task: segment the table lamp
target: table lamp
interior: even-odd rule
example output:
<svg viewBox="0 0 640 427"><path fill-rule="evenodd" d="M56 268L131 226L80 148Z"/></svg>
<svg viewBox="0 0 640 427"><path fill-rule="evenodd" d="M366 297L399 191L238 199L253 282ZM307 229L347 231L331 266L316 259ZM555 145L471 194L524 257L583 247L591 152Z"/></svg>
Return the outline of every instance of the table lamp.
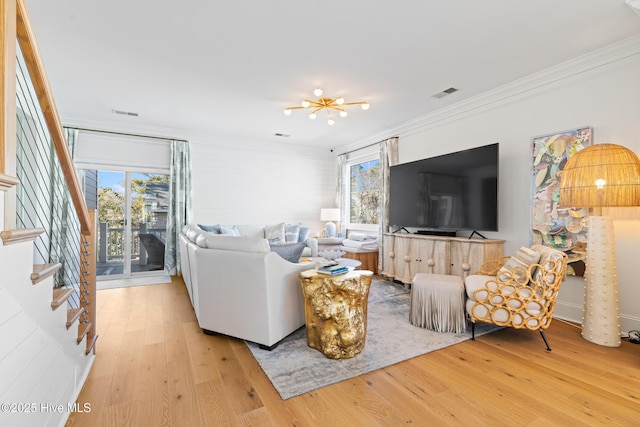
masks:
<svg viewBox="0 0 640 427"><path fill-rule="evenodd" d="M611 347L621 346L620 333L618 282L616 272L616 255L614 230L612 217L602 216L602 207L617 207L640 206L640 160L635 153L622 146L607 143L594 145L583 149L569 158L561 173L559 206L566 208L598 208L598 215L589 215L582 334L583 338L596 344Z"/></svg>
<svg viewBox="0 0 640 427"><path fill-rule="evenodd" d="M340 221L340 209L336 208L325 208L321 210L321 221L328 221L326 225L325 224L326 237L336 237L336 225L333 221Z"/></svg>

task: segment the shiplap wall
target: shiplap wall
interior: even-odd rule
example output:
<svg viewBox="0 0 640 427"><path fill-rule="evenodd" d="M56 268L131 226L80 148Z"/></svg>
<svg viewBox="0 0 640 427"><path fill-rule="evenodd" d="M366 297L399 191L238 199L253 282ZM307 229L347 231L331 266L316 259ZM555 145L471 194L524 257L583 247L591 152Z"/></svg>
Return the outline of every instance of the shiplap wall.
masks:
<svg viewBox="0 0 640 427"><path fill-rule="evenodd" d="M335 206L337 164L335 154L326 149L298 146L294 143L289 144L257 142L201 137L191 138L194 222L208 224L273 224L281 222L301 223L312 228L312 234L324 227L320 220L320 209Z"/></svg>

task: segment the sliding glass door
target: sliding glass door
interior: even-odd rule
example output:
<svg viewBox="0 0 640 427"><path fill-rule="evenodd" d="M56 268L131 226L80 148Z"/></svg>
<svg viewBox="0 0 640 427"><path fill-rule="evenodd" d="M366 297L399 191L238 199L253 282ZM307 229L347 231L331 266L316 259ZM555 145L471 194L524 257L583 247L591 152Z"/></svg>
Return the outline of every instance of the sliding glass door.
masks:
<svg viewBox="0 0 640 427"><path fill-rule="evenodd" d="M97 273L98 279L125 278L136 275L164 273L164 255L169 196L168 176L163 174L111 171L97 170L98 227Z"/></svg>

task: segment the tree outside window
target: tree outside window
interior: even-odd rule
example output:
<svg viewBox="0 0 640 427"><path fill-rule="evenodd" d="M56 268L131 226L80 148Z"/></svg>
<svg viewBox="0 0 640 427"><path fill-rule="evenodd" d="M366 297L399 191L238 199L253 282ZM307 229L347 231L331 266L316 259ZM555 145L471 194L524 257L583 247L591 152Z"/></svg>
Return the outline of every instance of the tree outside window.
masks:
<svg viewBox="0 0 640 427"><path fill-rule="evenodd" d="M380 178L379 158L350 166L350 203L349 222L352 224L366 224L373 225L378 224L379 217L381 176Z"/></svg>
<svg viewBox="0 0 640 427"><path fill-rule="evenodd" d="M159 208L157 200L153 197L160 197L154 190L151 195L149 189L158 184L161 188L160 194L166 199L168 196L168 175L146 174L135 174L131 181L131 221L133 227L139 227L141 223L154 224L155 210ZM124 227L124 193L122 189L124 186L124 178L119 184L120 190L117 190L112 187L100 187L98 190L98 221L108 223L110 227Z"/></svg>

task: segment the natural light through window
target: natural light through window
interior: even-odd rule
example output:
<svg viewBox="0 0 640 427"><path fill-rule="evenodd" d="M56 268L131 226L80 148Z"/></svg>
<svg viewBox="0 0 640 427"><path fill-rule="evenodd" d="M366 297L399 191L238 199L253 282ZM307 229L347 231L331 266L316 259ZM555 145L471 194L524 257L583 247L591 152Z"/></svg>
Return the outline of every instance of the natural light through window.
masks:
<svg viewBox="0 0 640 427"><path fill-rule="evenodd" d="M349 177L349 222L352 227L357 226L363 228L372 228L377 226L379 220L380 202L380 186L381 182L380 173L380 160L377 158L351 164L348 169Z"/></svg>

